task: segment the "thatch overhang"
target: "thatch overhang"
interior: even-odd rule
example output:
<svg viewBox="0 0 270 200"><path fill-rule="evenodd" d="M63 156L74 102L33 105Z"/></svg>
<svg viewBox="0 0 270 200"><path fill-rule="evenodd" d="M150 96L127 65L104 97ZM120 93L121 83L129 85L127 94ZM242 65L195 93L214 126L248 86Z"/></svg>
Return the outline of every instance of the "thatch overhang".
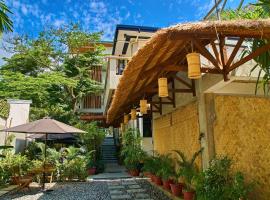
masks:
<svg viewBox="0 0 270 200"><path fill-rule="evenodd" d="M145 92L157 85L157 79L161 74L176 73L179 71L187 71L186 54L194 50L200 53L210 61L212 65L202 68L202 72L210 73L223 74L225 81L229 72L262 53L270 50L270 44L264 46L253 54L245 57L237 61L233 61L243 41L250 38L263 38L270 39L270 20L238 20L236 21L208 21L193 23L181 24L159 30L142 48L138 50L126 67L120 80L116 90L110 107L107 113L107 123L112 124L118 121L122 117L124 112L128 112L132 105L145 95ZM225 60L222 48L223 48L227 37L236 37L238 41L233 51L227 60ZM214 55L207 50L206 45L211 45L214 53ZM217 49L214 41L219 40L220 49Z"/></svg>

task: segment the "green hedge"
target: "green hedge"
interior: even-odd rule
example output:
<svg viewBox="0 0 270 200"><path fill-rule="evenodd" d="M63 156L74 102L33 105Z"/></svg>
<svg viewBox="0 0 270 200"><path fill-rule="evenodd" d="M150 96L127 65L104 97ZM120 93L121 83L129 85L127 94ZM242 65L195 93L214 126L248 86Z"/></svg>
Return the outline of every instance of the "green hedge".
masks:
<svg viewBox="0 0 270 200"><path fill-rule="evenodd" d="M0 98L0 117L7 118L9 114L9 105L6 100L1 100Z"/></svg>

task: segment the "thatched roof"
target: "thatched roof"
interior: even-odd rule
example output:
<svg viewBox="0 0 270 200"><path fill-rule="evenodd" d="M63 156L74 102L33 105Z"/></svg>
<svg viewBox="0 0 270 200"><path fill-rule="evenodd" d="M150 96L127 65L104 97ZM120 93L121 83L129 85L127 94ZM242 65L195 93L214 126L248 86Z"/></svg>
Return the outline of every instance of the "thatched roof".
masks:
<svg viewBox="0 0 270 200"><path fill-rule="evenodd" d="M204 46L217 39L217 35L220 37L232 37L255 38L270 38L270 20L239 20L237 21L208 21L193 23L181 24L159 30L153 36L142 48L138 50L126 67L113 97L112 103L107 114L107 122L112 123L119 117L123 115L124 111L127 111L130 105L138 100L145 94L145 89L156 83L159 75L166 67L178 64L186 64L186 54L191 51L191 42L195 39L200 41Z"/></svg>

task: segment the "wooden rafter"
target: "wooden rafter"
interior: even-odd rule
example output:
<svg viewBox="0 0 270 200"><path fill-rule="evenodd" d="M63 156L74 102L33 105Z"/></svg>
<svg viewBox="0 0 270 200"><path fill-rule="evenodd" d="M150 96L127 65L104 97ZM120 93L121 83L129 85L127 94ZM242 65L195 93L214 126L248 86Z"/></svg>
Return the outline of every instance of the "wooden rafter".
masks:
<svg viewBox="0 0 270 200"><path fill-rule="evenodd" d="M210 61L220 73L222 73L222 69L221 71L220 66L218 62L208 50L199 40L195 39L194 38L193 42L196 47L202 55Z"/></svg>
<svg viewBox="0 0 270 200"><path fill-rule="evenodd" d="M210 43L213 51L215 55L215 57L219 64L221 64L220 60L220 56L218 51L216 45L213 40L210 42Z"/></svg>
<svg viewBox="0 0 270 200"><path fill-rule="evenodd" d="M264 53L268 51L270 51L270 43L267 44L259 48L250 54L246 56L237 62L231 65L229 69L229 71L231 71L242 65L247 62L251 60Z"/></svg>
<svg viewBox="0 0 270 200"><path fill-rule="evenodd" d="M226 64L226 69L228 70L230 67L234 59L242 44L244 40L244 38L240 38L237 43L232 52Z"/></svg>

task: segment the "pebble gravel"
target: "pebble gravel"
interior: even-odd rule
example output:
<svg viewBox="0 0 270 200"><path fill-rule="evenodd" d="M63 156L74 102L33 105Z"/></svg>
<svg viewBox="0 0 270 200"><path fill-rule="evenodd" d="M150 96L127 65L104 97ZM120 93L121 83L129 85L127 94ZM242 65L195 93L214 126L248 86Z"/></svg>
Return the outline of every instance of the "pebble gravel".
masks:
<svg viewBox="0 0 270 200"><path fill-rule="evenodd" d="M121 193L123 197L127 196L127 200L139 199L160 200L171 200L167 196L146 181L142 179L130 180L124 179L126 180L116 180L100 181L82 182L84 183L75 182L57 183L52 186L53 191L47 193L43 193L37 188L31 188L31 190L26 190L18 192L12 192L6 195L0 197L0 200L63 200L114 200L117 195L121 199L126 199L121 197ZM121 191L118 195L116 191ZM131 186L129 182L133 184ZM135 191L135 193L132 192Z"/></svg>

